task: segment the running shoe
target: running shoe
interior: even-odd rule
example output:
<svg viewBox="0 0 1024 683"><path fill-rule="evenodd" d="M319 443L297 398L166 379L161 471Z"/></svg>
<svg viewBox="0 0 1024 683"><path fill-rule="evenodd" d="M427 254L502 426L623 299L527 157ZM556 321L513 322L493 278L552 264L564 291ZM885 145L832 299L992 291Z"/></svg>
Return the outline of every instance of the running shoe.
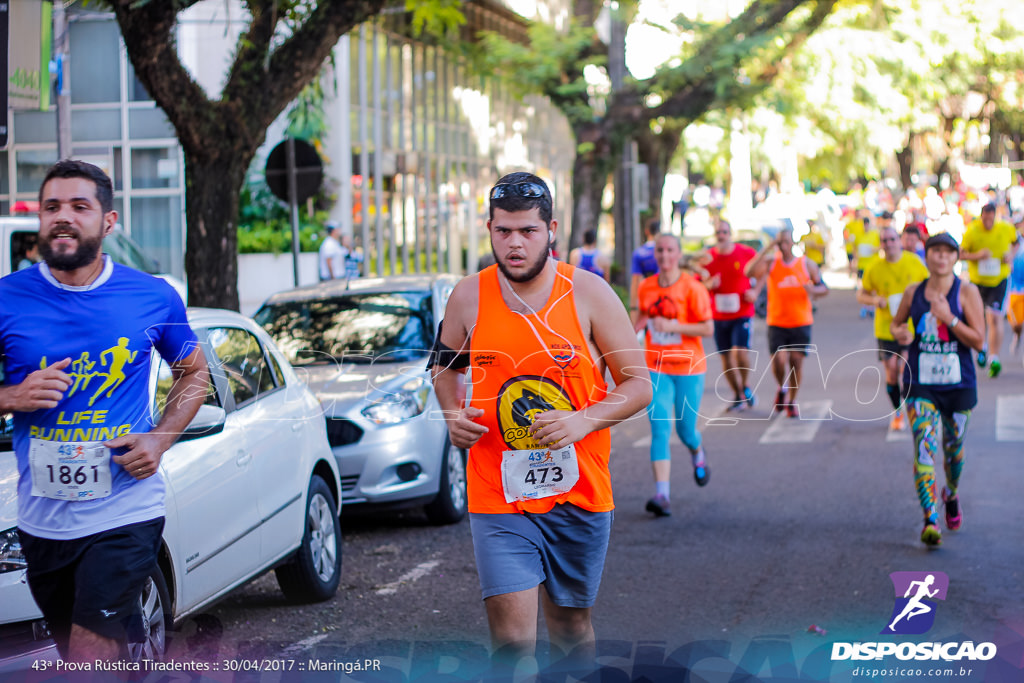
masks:
<svg viewBox="0 0 1024 683"><path fill-rule="evenodd" d="M780 389L776 395L775 402L773 410L781 412L785 409L786 403L786 389Z"/></svg>
<svg viewBox="0 0 1024 683"><path fill-rule="evenodd" d="M706 463L705 464L694 468L694 479L698 486L702 487L706 485L710 478L710 469Z"/></svg>
<svg viewBox="0 0 1024 683"><path fill-rule="evenodd" d="M985 368L987 361L987 351L983 349L977 353L977 363L980 368Z"/></svg>
<svg viewBox="0 0 1024 683"><path fill-rule="evenodd" d="M727 408L725 412L744 412L747 408L747 404L743 398L736 397L730 404Z"/></svg>
<svg viewBox="0 0 1024 683"><path fill-rule="evenodd" d="M668 497L657 495L646 503L646 511L653 513L657 517L666 517L671 515L671 506Z"/></svg>
<svg viewBox="0 0 1024 683"><path fill-rule="evenodd" d="M891 431L903 431L906 427L906 422L902 412L896 412L891 421L889 426Z"/></svg>
<svg viewBox="0 0 1024 683"><path fill-rule="evenodd" d="M752 391L749 387L745 387L743 391L745 399L749 408L754 408L756 404L756 397Z"/></svg>
<svg viewBox="0 0 1024 683"><path fill-rule="evenodd" d="M956 531L962 526L962 514L957 496L949 497L946 489L943 487L942 495L942 499L945 505L945 520L947 528L951 531Z"/></svg>
<svg viewBox="0 0 1024 683"><path fill-rule="evenodd" d="M1001 363L998 358L993 358L989 364L988 374L990 378L997 378L1001 371Z"/></svg>
<svg viewBox="0 0 1024 683"><path fill-rule="evenodd" d="M937 525L929 522L925 522L920 538L925 545L931 547L936 547L940 546L942 542L941 533Z"/></svg>
<svg viewBox="0 0 1024 683"><path fill-rule="evenodd" d="M799 418L799 411L798 406L795 402L791 404L787 404L786 408L787 416L790 418Z"/></svg>

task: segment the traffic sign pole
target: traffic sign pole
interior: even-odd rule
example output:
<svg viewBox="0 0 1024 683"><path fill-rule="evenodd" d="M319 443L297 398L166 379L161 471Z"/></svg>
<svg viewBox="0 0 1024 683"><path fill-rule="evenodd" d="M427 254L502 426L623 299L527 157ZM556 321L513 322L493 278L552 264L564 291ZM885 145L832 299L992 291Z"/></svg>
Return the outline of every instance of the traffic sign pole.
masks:
<svg viewBox="0 0 1024 683"><path fill-rule="evenodd" d="M286 142L286 153L287 175L288 193L290 208L292 239L293 269L294 286L299 286L299 228L296 173L296 159L294 138L289 137Z"/></svg>

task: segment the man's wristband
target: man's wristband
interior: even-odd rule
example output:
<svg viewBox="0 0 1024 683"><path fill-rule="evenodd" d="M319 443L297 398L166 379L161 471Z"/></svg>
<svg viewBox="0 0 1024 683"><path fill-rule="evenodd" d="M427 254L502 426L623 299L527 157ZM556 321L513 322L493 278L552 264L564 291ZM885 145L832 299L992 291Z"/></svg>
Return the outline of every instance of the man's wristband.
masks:
<svg viewBox="0 0 1024 683"><path fill-rule="evenodd" d="M954 316L950 322L948 326L949 329L952 330L960 323L960 318L956 316Z"/></svg>

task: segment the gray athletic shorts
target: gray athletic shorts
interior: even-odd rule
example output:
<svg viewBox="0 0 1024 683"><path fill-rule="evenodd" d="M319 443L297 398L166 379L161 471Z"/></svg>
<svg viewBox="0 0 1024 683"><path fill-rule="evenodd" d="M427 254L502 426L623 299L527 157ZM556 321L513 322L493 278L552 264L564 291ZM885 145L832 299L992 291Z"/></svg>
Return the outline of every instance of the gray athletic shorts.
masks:
<svg viewBox="0 0 1024 683"><path fill-rule="evenodd" d="M530 589L543 583L552 602L561 607L590 608L596 600L607 550L613 512L591 512L570 504L558 504L548 513L470 514L470 522L476 560L483 598Z"/></svg>

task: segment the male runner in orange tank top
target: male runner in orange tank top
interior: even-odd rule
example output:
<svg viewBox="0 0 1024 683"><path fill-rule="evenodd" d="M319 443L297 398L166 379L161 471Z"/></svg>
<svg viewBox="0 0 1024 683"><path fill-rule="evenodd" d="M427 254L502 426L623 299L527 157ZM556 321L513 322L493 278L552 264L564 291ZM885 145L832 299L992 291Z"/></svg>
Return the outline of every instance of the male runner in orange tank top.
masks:
<svg viewBox="0 0 1024 683"><path fill-rule="evenodd" d="M779 385L773 410L784 411L792 418L799 417L796 399L802 376L802 365L811 343L811 327L813 322L812 301L826 295L828 290L822 280L818 265L805 257L795 257L793 253L794 240L792 230L784 229L745 266L745 275L759 279L767 275L768 299L767 323L768 341L773 373Z"/></svg>
<svg viewBox="0 0 1024 683"><path fill-rule="evenodd" d="M491 189L488 228L496 264L460 281L451 294L433 358L434 385L455 446L470 449L467 471L471 530L496 663L514 667L520 658L535 654L539 596L552 644L592 666L595 641L591 613L603 567L612 516L608 428L644 409L652 395L648 372L626 311L610 286L597 275L549 259L549 246L555 231L550 193L544 181L529 173L510 173ZM466 406L461 402L459 370L469 368L470 397ZM603 382L607 366L616 386L610 392Z"/></svg>

